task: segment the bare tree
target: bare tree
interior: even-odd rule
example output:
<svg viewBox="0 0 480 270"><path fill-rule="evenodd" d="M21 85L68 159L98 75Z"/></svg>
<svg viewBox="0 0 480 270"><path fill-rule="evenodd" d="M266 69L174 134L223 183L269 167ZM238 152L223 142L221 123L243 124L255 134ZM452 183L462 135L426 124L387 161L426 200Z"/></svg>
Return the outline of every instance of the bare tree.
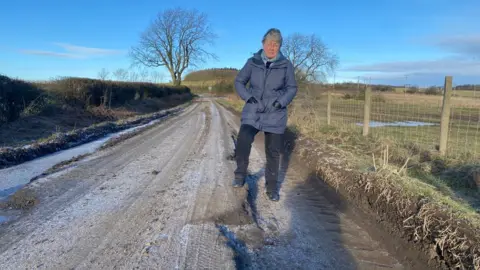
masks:
<svg viewBox="0 0 480 270"><path fill-rule="evenodd" d="M151 77L154 83L164 82L163 81L165 76L164 74L159 72L160 71L152 71L151 73Z"/></svg>
<svg viewBox="0 0 480 270"><path fill-rule="evenodd" d="M158 78L159 80L158 76L159 72L154 70L155 71L151 71L150 78L151 76L151 81L154 83L158 83Z"/></svg>
<svg viewBox="0 0 480 270"><path fill-rule="evenodd" d="M141 70L139 75L142 82L147 82L149 75L149 73L147 69L142 69L144 70Z"/></svg>
<svg viewBox="0 0 480 270"><path fill-rule="evenodd" d="M138 82L139 78L139 74L135 71L131 70L129 73L129 80L132 82Z"/></svg>
<svg viewBox="0 0 480 270"><path fill-rule="evenodd" d="M338 65L338 59L337 55L330 51L326 45L318 38L314 35L309 36L298 33L295 33L286 37L282 45L284 54L292 63L295 69L295 73L297 81L300 83L315 81L323 81L327 75L335 71L335 70Z"/></svg>
<svg viewBox="0 0 480 270"><path fill-rule="evenodd" d="M117 80L122 81L123 81L127 80L128 76L128 71L122 68L120 68L116 70L113 74Z"/></svg>
<svg viewBox="0 0 480 270"><path fill-rule="evenodd" d="M141 36L139 44L131 48L130 54L134 65L140 64L149 67L160 67L165 66L170 73L173 85L180 85L183 72L190 66L195 66L201 62L205 62L208 57L217 58L214 54L208 52L204 49L204 45L209 44L213 44L213 40L217 37L211 29L206 14L193 10L186 10L179 8L174 8L158 13L156 18Z"/></svg>
<svg viewBox="0 0 480 270"><path fill-rule="evenodd" d="M112 91L110 86L106 85L103 91L102 101L103 106L107 106L108 103L109 109L111 105L111 101ZM103 68L99 71L98 76L98 78L103 81L104 81L110 76L110 72L107 69Z"/></svg>
<svg viewBox="0 0 480 270"><path fill-rule="evenodd" d="M99 71L98 76L98 78L103 81L104 80L105 80L110 76L110 72L107 69L103 68Z"/></svg>

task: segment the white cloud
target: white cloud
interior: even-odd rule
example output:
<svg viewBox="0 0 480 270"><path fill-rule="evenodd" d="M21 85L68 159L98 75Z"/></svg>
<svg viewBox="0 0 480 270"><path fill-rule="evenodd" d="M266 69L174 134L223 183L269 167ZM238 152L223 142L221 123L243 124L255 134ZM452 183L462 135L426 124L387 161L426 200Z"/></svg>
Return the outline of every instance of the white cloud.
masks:
<svg viewBox="0 0 480 270"><path fill-rule="evenodd" d="M450 74L453 75L463 75L467 76L474 75L480 75L480 60L468 59L461 57L446 57L441 59L433 60L403 61L394 61L350 66L342 69L342 71L369 72L394 73L398 75L402 75L416 73L442 73L446 75Z"/></svg>
<svg viewBox="0 0 480 270"><path fill-rule="evenodd" d="M340 71L368 73L361 75L375 77L383 79L389 79L400 78L406 76L436 76L440 74L456 76L467 76L471 77L480 76L480 34L470 34L468 35L436 36L425 37L421 39L421 43L439 49L445 53L445 56L437 59L410 61L396 61L351 65L341 69Z"/></svg>
<svg viewBox="0 0 480 270"><path fill-rule="evenodd" d="M50 51L38 50L20 50L20 53L26 54L39 55L50 56L68 58L84 58L79 55L68 53L63 53Z"/></svg>
<svg viewBox="0 0 480 270"><path fill-rule="evenodd" d="M466 35L441 36L437 37L433 37L425 42L446 51L462 55L466 57L469 57L478 59L480 56L480 34L472 34Z"/></svg>
<svg viewBox="0 0 480 270"><path fill-rule="evenodd" d="M107 49L100 48L79 46L66 43L54 43L52 44L64 50L62 51L58 51L36 50L20 50L20 53L27 54L40 55L58 57L80 59L85 59L95 57L102 57L106 56L117 55L125 53L123 50Z"/></svg>

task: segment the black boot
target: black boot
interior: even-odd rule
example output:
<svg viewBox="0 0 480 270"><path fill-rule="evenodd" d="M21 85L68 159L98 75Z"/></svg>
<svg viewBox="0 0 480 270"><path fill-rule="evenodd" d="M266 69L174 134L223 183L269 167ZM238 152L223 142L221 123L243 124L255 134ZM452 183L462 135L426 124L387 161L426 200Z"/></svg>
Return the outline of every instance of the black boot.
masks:
<svg viewBox="0 0 480 270"><path fill-rule="evenodd" d="M270 200L273 201L279 201L280 197L278 191L272 191L274 192L269 192L268 195Z"/></svg>
<svg viewBox="0 0 480 270"><path fill-rule="evenodd" d="M245 178L243 177L236 176L232 183L233 187L243 187L245 183Z"/></svg>

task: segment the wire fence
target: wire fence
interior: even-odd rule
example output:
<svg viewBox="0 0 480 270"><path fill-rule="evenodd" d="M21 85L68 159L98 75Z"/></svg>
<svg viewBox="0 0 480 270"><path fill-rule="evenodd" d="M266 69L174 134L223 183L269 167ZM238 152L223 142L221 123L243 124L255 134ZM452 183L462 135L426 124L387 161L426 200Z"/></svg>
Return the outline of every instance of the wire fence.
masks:
<svg viewBox="0 0 480 270"><path fill-rule="evenodd" d="M455 90L455 86L449 86L454 90L448 91L451 95L449 107L450 112L446 120L448 129L441 130L444 89L439 89L437 94L371 91L370 99L368 130L368 135L389 139L404 144L415 144L424 149L441 151L441 133L446 139L446 145L443 154L455 158L478 158L480 154L480 93L476 93L476 89L459 94L459 90ZM367 95L364 90L357 91L337 89L324 90L319 92L306 91L300 96L295 103L292 116L293 121L306 132L313 132L330 127L342 128L358 134L362 134L365 118L365 107Z"/></svg>

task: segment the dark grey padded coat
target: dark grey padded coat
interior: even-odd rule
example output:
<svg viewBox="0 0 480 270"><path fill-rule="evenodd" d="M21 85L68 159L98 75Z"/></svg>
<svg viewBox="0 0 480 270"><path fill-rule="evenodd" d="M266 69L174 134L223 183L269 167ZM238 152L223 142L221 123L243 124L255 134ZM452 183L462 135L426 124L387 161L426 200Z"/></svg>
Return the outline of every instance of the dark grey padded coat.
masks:
<svg viewBox="0 0 480 270"><path fill-rule="evenodd" d="M245 103L242 112L241 123L250 125L262 131L279 134L283 134L286 128L287 122L287 107L296 95L297 91L297 84L295 79L294 68L291 62L280 52L277 60L272 63L268 70L261 56L262 50L259 51L249 58L238 74L235 81L235 87L237 92L242 99L246 101L253 96L259 102L255 104L251 103ZM282 109L277 109L272 105L276 100L282 105ZM247 82L251 82L250 83L247 89Z"/></svg>

